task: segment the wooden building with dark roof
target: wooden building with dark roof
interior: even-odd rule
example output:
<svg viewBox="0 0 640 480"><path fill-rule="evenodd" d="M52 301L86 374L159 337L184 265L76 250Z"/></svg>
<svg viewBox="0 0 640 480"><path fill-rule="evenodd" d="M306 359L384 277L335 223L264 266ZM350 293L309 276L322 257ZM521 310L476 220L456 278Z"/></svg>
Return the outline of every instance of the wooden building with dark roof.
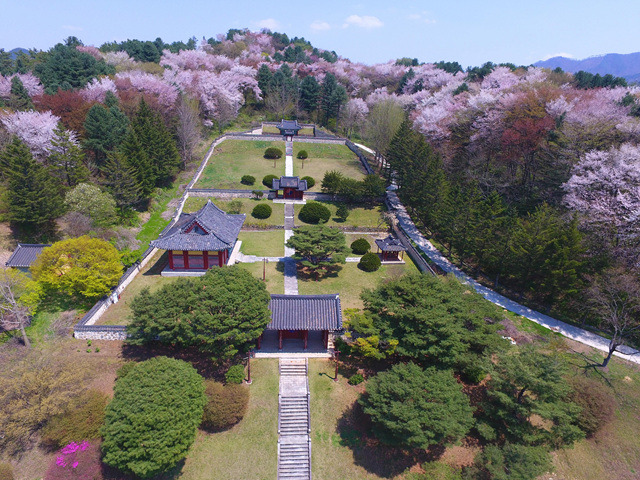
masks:
<svg viewBox="0 0 640 480"><path fill-rule="evenodd" d="M190 214L182 213L176 223L165 235L151 242L151 246L168 251L169 255L169 270L173 271L206 270L215 266L225 266L236 243L238 235L246 217L244 214L238 215L227 214L209 201L198 211Z"/></svg>
<svg viewBox="0 0 640 480"><path fill-rule="evenodd" d="M280 132L280 134L287 137L298 136L298 132L302 129L302 127L297 120L286 120L282 119L281 122L276 125Z"/></svg>
<svg viewBox="0 0 640 480"><path fill-rule="evenodd" d="M302 180L296 176L283 176L278 179L274 179L272 183L272 190L275 190L275 198L279 198L295 200L302 200L305 192L308 188L307 180ZM283 190L282 197L280 197L279 190Z"/></svg>
<svg viewBox="0 0 640 480"><path fill-rule="evenodd" d="M39 256L44 248L52 246L49 244L27 244L19 243L17 247L5 264L5 266L19 269L23 271L27 271Z"/></svg>
<svg viewBox="0 0 640 480"><path fill-rule="evenodd" d="M378 253L381 257L381 261L401 261L407 248L401 243L399 239L390 235L383 239L376 239L375 242L378 248Z"/></svg>
<svg viewBox="0 0 640 480"><path fill-rule="evenodd" d="M329 334L342 328L342 314L339 294L328 294L326 295L272 295L269 307L271 311L271 322L267 325L266 330L276 330L278 334L278 349L282 349L284 340L289 338L302 339L305 349L307 348L309 331L321 331L324 347L328 348ZM261 345L261 337L258 341L258 349Z"/></svg>

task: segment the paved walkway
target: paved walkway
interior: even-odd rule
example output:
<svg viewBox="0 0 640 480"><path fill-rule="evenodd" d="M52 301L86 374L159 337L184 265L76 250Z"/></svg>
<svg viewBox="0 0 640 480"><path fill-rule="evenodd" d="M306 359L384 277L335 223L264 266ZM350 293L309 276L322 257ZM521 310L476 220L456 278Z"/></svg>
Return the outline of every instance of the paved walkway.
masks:
<svg viewBox="0 0 640 480"><path fill-rule="evenodd" d="M564 336L607 353L609 345L609 340L596 334L563 322L529 308L509 299L482 285L459 269L447 259L420 233L402 204L394 192L387 192L388 199L400 226L405 232L428 257L445 272L454 274L462 282L470 285L486 299L499 306L514 313L521 315L547 328L560 333ZM615 355L629 361L640 364L640 358L639 351L629 347L620 347L624 353L616 351Z"/></svg>
<svg viewBox="0 0 640 480"><path fill-rule="evenodd" d="M294 218L294 205L290 203L285 203L285 221L284 240L285 244L284 251L284 294L289 295L298 295L298 286L296 261L291 257L295 254L295 250L286 246L286 242L293 236Z"/></svg>
<svg viewBox="0 0 640 480"><path fill-rule="evenodd" d="M310 410L307 360L298 358L280 358L279 363L280 378L279 383L278 434L278 479L297 480L311 480L311 471Z"/></svg>
<svg viewBox="0 0 640 480"><path fill-rule="evenodd" d="M293 176L293 141L285 141L285 176Z"/></svg>

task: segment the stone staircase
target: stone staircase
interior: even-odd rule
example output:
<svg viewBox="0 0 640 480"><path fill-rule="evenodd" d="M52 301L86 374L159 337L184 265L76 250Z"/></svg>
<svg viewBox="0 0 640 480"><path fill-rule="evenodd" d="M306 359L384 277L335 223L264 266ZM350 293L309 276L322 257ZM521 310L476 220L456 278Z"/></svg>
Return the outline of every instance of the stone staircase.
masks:
<svg viewBox="0 0 640 480"><path fill-rule="evenodd" d="M278 479L287 480L311 480L311 471L310 414L307 359L281 358L279 366L280 380L278 430L279 437L278 444Z"/></svg>

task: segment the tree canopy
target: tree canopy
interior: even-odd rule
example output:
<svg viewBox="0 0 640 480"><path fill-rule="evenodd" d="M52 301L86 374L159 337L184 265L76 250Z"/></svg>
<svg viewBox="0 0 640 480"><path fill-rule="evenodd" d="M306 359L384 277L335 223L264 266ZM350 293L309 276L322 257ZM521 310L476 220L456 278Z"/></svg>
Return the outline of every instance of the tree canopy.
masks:
<svg viewBox="0 0 640 480"><path fill-rule="evenodd" d="M332 267L345 262L346 256L350 251L346 244L346 238L343 232L337 229L331 228L324 225L311 225L300 227L294 231L294 235L286 242L286 246L295 249L295 253L294 258L301 260L302 265L314 272L318 276L320 271L329 269Z"/></svg>

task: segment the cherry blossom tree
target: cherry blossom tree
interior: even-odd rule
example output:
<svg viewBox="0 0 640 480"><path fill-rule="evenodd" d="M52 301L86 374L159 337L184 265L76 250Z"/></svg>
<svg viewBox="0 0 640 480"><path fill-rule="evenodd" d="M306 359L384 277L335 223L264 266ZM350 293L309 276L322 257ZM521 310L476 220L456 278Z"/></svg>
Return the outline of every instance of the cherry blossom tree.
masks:
<svg viewBox="0 0 640 480"><path fill-rule="evenodd" d="M178 97L178 90L174 85L162 78L148 73L137 70L116 73L115 84L118 90L133 90L150 95L155 98L160 105L166 109L171 108L175 103Z"/></svg>
<svg viewBox="0 0 640 480"><path fill-rule="evenodd" d="M348 137L349 137L355 128L360 128L363 124L369 112L369 109L365 101L359 98L351 98L346 104L341 113L341 123Z"/></svg>
<svg viewBox="0 0 640 480"><path fill-rule="evenodd" d="M40 161L44 161L51 151L51 142L54 137L54 131L61 119L50 112L19 111L0 116L0 120L10 134L15 135L28 146L33 156Z"/></svg>
<svg viewBox="0 0 640 480"><path fill-rule="evenodd" d="M0 74L0 98L9 98L11 90L11 81L13 77L18 77L21 81L28 93L30 97L40 95L44 92L44 88L40 82L39 78L30 73L9 75L5 77Z"/></svg>
<svg viewBox="0 0 640 480"><path fill-rule="evenodd" d="M107 77L100 79L94 78L81 92L84 99L89 102L104 102L105 98L106 92L110 91L115 94L117 91L116 85L113 80Z"/></svg>

